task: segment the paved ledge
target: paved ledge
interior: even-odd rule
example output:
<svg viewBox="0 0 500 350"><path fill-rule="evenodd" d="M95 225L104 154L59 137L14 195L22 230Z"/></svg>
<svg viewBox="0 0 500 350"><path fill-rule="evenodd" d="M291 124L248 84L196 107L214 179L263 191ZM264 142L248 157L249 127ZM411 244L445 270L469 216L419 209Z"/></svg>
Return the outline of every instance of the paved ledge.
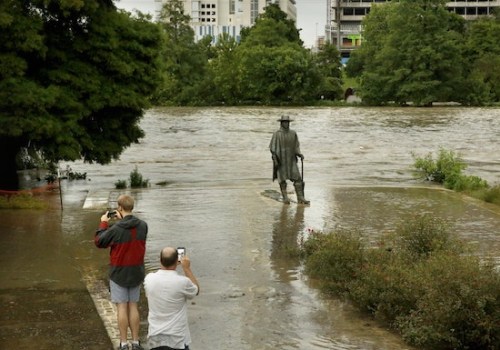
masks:
<svg viewBox="0 0 500 350"><path fill-rule="evenodd" d="M90 190L86 197L85 201L83 205L83 209L105 209L109 207L110 201L110 197L113 192L111 192L108 190Z"/></svg>
<svg viewBox="0 0 500 350"><path fill-rule="evenodd" d="M118 328L116 305L111 302L109 295L108 288L103 281L98 280L94 277L90 275L87 275L82 278L93 301L98 313L102 320L109 337L114 347L117 348L120 340Z"/></svg>

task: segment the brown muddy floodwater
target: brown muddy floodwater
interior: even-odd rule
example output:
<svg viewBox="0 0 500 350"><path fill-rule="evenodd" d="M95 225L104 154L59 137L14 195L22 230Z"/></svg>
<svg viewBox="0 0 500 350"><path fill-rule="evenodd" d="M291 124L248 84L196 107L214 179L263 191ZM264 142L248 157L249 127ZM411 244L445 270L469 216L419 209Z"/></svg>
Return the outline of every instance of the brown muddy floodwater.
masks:
<svg viewBox="0 0 500 350"><path fill-rule="evenodd" d="M0 255L2 288L38 286L55 289L78 283L90 273L106 274L107 251L96 249L91 240L105 204L92 207L86 199L104 192L112 202L121 193L114 189L115 181L127 179L135 167L151 185L148 189L128 190L136 199L136 214L149 223L146 265L149 272L159 267L158 254L163 245L185 246L201 286L201 293L188 308L194 350L315 349L344 349L391 350L410 349L398 337L352 310L347 304L324 297L304 273L299 261L288 257L285 253L312 230L328 232L340 227L359 228L368 240L375 241L381 234L395 229L403 220L420 213L429 213L448 220L456 232L477 247L478 254L497 259L500 246L500 209L416 180L412 173L412 152L419 156L437 152L440 147L460 153L469 166L467 172L487 180L492 184L500 183L499 123L500 109L437 108L424 109L326 108L288 109L266 108L184 108L154 109L147 112L141 124L146 133L145 139L125 151L120 160L106 166L68 163L74 172L87 172L87 181L62 182L64 211L58 210L58 196L51 199L55 208L47 212L27 211L0 211L0 222L5 233L0 239L1 247L10 247ZM261 195L262 191L279 189L271 180L271 162L268 146L272 132L279 127L278 118L285 112L295 120L291 125L298 133L304 155L305 194L311 206L286 205Z"/></svg>

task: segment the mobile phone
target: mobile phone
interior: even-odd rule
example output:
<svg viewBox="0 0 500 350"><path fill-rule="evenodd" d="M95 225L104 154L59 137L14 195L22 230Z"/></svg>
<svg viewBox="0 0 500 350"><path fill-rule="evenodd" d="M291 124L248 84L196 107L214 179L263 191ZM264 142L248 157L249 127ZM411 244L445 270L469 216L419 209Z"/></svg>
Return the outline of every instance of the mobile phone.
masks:
<svg viewBox="0 0 500 350"><path fill-rule="evenodd" d="M185 247L178 247L177 249L178 257L178 261L182 261L181 260L185 255L186 251Z"/></svg>

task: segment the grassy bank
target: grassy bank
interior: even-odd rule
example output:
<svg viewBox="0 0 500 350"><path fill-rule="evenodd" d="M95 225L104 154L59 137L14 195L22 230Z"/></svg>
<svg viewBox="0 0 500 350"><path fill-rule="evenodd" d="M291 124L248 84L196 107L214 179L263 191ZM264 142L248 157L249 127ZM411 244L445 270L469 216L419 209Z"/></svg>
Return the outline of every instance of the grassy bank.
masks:
<svg viewBox="0 0 500 350"><path fill-rule="evenodd" d="M11 195L7 196L0 196L0 209L46 209L48 206L45 200L29 194L22 193L22 194Z"/></svg>

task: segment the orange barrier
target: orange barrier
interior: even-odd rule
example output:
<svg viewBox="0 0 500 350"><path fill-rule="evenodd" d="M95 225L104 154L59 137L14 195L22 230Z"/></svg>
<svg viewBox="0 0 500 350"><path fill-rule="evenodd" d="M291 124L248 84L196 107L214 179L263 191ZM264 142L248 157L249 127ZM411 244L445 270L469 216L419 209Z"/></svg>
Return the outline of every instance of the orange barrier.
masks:
<svg viewBox="0 0 500 350"><path fill-rule="evenodd" d="M58 184L55 182L42 186L31 189L23 190L0 190L0 195L9 197L17 195L27 194L36 195L42 194L59 188Z"/></svg>

